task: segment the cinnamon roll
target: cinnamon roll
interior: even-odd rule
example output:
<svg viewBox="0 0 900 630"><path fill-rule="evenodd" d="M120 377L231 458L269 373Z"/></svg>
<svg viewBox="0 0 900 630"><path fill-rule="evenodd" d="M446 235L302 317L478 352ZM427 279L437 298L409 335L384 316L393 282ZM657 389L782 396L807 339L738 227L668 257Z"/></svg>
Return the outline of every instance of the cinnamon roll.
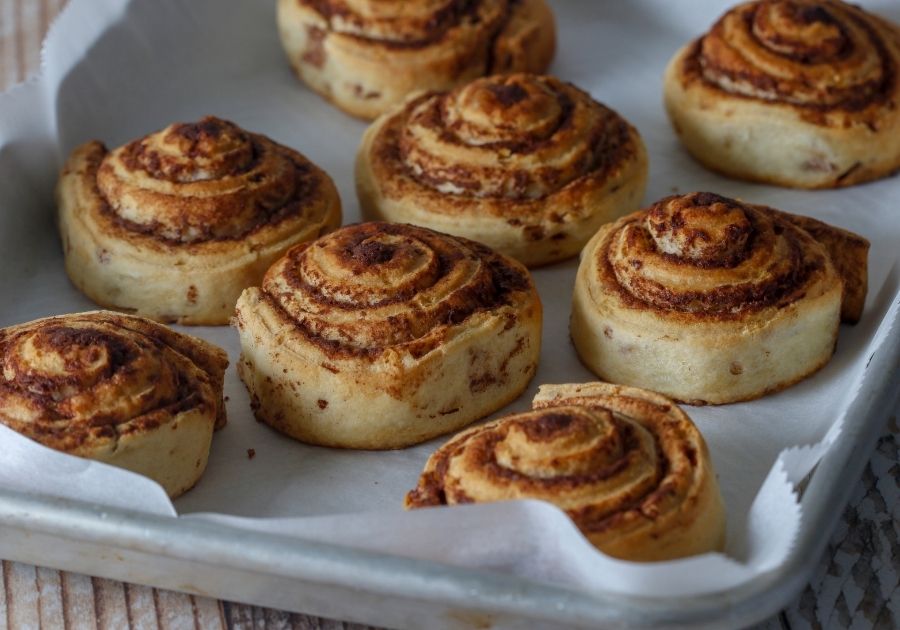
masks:
<svg viewBox="0 0 900 630"><path fill-rule="evenodd" d="M647 156L639 134L626 120L572 85L548 76L518 74L483 78L448 93L428 93L410 100L403 108L376 121L365 134L358 153L356 168L357 190L363 214L368 218L417 224L479 241L532 267L575 256L599 226L639 207L647 178Z"/></svg>
<svg viewBox="0 0 900 630"><path fill-rule="evenodd" d="M860 318L866 293L868 240L815 220L707 193L667 197L650 207L603 227L585 248L576 278L571 323L572 340L584 364L605 380L647 388L692 404L719 404L751 399L782 389L810 375L824 365L833 354L841 318L852 323Z"/></svg>
<svg viewBox="0 0 900 630"><path fill-rule="evenodd" d="M50 448L131 470L157 481L172 498L193 487L205 470L214 428L224 426L223 380L228 361L224 350L197 338L178 333L147 319L104 311L50 317L0 329L0 423Z"/></svg>
<svg viewBox="0 0 900 630"><path fill-rule="evenodd" d="M835 0L764 0L740 4L721 17L708 33L681 49L670 62L664 78L665 104L677 134L694 157L709 168L739 178L801 188L828 188L852 185L890 175L900 167L900 28L858 7Z"/></svg>
<svg viewBox="0 0 900 630"><path fill-rule="evenodd" d="M89 142L75 149L64 167L58 186L59 223L68 275L76 286L96 303L169 323L226 325L242 289L258 283L267 268L292 245L313 239L341 224L340 200L333 182L325 173L300 154L261 135L250 133L227 121L208 116L198 122L175 124L109 152L99 141Z"/></svg>
<svg viewBox="0 0 900 630"><path fill-rule="evenodd" d="M723 549L725 534L725 510L705 441L689 417L669 399L649 391L604 383L591 383L580 385L542 385L533 403L534 411L512 415L466 430L443 445L429 458L416 488L406 495L406 508L413 508L518 499L541 499L554 504L565 511L592 544L611 556L634 561L666 560Z"/></svg>
<svg viewBox="0 0 900 630"><path fill-rule="evenodd" d="M553 14L545 0L432 0L412 2L401 0L278 0L277 21L282 42L292 67L301 80L343 110L357 117L372 119L403 101L406 96L415 90L447 90L478 77L498 73L525 71L544 72L549 65L555 51L555 26Z"/></svg>
<svg viewBox="0 0 900 630"><path fill-rule="evenodd" d="M403 224L366 223L348 226L314 242L293 248L267 272L261 287L246 289L238 301L235 320L243 349L237 369L250 394L256 418L301 441L329 446L370 449L400 448L455 430L500 408L519 395L534 374L539 356L542 314L541 303L529 274L521 265L474 242Z"/></svg>

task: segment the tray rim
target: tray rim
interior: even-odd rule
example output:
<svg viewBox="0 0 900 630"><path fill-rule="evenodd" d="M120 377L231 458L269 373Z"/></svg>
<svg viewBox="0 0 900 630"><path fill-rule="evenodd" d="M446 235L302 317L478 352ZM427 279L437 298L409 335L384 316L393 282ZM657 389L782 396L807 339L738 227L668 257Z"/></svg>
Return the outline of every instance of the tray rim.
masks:
<svg viewBox="0 0 900 630"><path fill-rule="evenodd" d="M509 575L321 543L265 532L253 532L230 525L187 518L174 518L0 488L0 526L5 536L47 534L67 544L94 542L151 553L159 557L263 573L287 579L349 587L406 600L418 599L557 622L620 624L660 627L695 627L719 623L740 624L756 622L783 608L800 590L814 570L842 511L834 509L835 502L843 508L868 459L889 414L896 409L900 388L893 376L900 368L900 329L895 331L872 356L859 391L846 414L849 419L863 418L862 422L847 422L842 443L831 446L812 475L804 492L824 495L812 511L805 506L801 534L806 532L805 522L824 524L819 536L803 535L782 566L739 587L707 595L678 598L639 597L608 593L588 593ZM47 77L43 54L40 74L0 94L0 102L44 93ZM78 0L72 0L56 18L47 35L60 26ZM125 10L134 0L105 0L105 8ZM9 560L33 561L13 551ZM104 31L96 31L84 37L92 39ZM53 138L56 129L45 129ZM50 557L43 566L54 566ZM198 588L197 594L211 594Z"/></svg>

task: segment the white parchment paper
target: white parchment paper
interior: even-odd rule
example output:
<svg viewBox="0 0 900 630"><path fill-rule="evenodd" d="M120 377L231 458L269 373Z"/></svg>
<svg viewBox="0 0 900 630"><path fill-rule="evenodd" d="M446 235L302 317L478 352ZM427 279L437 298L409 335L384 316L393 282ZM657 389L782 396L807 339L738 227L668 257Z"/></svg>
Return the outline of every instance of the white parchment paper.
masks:
<svg viewBox="0 0 900 630"><path fill-rule="evenodd" d="M843 417L859 388L868 359L887 338L899 334L900 180L894 178L842 191L803 192L732 181L706 171L691 160L677 142L661 106L661 74L675 49L707 28L729 3L714 0L686 3L644 0L629 2L558 2L559 51L551 72L578 85L628 118L640 130L650 153L649 202L673 192L708 190L820 218L870 238L870 295L860 324L842 328L835 358L815 376L783 392L757 401L720 407L687 408L709 444L729 514L727 552L665 563L639 564L614 560L593 549L560 510L536 500L403 513L403 494L414 486L426 458L443 440L395 452L356 452L304 446L253 421L247 396L232 367L239 353L236 333L227 327L186 329L227 349L233 363L226 376L229 424L215 436L209 466L200 484L172 505L157 484L128 472L50 451L0 426L0 486L171 516L211 519L251 530L284 533L311 540L517 574L589 590L660 596L679 596L727 590L780 565L802 530L803 509L794 489L853 418ZM0 327L44 316L95 308L67 281L53 221L52 189L61 160L75 145L97 137L112 147L178 121L216 114L302 151L332 175L344 201L346 223L360 218L351 179L354 154L365 124L344 115L299 84L288 70L274 27L274 3L213 0L73 0L49 35L39 84L0 96L0 318ZM538 373L526 395L496 415L526 409L539 384L595 380L577 359L568 337L568 313L577 262L569 261L534 273L545 308L544 349ZM900 23L900 7L889 0L865 2L865 6Z"/></svg>

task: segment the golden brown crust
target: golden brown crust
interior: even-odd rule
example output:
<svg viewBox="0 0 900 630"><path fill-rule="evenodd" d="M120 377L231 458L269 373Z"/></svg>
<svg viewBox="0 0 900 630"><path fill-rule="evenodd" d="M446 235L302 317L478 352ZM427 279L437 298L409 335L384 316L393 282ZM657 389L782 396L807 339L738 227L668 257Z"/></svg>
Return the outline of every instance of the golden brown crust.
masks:
<svg viewBox="0 0 900 630"><path fill-rule="evenodd" d="M540 347L541 305L527 269L479 244L418 227L383 222L349 225L312 243L295 247L268 271L260 288L247 289L239 300L235 320L243 346L239 374L250 392L256 418L304 442L353 448L398 448L459 428L504 405L521 392L535 371Z"/></svg>
<svg viewBox="0 0 900 630"><path fill-rule="evenodd" d="M75 149L62 174L59 187L60 223L70 276L78 286L97 302L157 319L196 323L225 324L241 289L259 279L269 262L298 241L312 239L340 224L340 204L333 184L327 175L301 155L260 135L249 133L226 121L209 116L196 123L178 123L109 152L96 140ZM128 288L137 280L143 292Z"/></svg>
<svg viewBox="0 0 900 630"><path fill-rule="evenodd" d="M131 142L103 156L96 172L96 187L110 222L121 228L120 232L138 240L142 236L171 244L193 244L240 239L267 226L304 217L326 193L328 177L299 153L259 135L246 132L230 122L206 116L197 123L176 123L159 132Z"/></svg>
<svg viewBox="0 0 900 630"><path fill-rule="evenodd" d="M799 229L782 213L770 208L747 204L711 193L693 193L664 198L649 208L625 217L609 228L598 252L597 268L605 290L618 295L629 308L655 310L660 316L674 318L733 319L747 313L790 302L825 275L828 255L809 234Z"/></svg>
<svg viewBox="0 0 900 630"><path fill-rule="evenodd" d="M463 432L438 449L429 459L417 487L406 496L407 508L527 498L546 500L564 509L591 542L608 554L637 561L669 559L721 548L724 541L724 513L705 442L687 415L668 398L642 390L601 383L542 387L531 412L513 415Z"/></svg>
<svg viewBox="0 0 900 630"><path fill-rule="evenodd" d="M477 29L486 38L491 31L497 32L508 18L505 2L477 3L460 0L434 0L412 3L403 1L373 2L369 0L297 0L300 5L311 9L327 22L329 28L337 32L354 36L367 45L415 49L426 47L453 35L452 31L465 22L463 26Z"/></svg>
<svg viewBox="0 0 900 630"><path fill-rule="evenodd" d="M408 225L375 222L351 225L311 244L303 244L293 249L267 272L262 284L263 297L288 318L296 331L331 357L359 356L372 358L391 348L401 346L413 356L425 354L445 339L450 329L463 323L473 314L519 304L529 299L535 290L532 279L523 269L480 245Z"/></svg>
<svg viewBox="0 0 900 630"><path fill-rule="evenodd" d="M546 264L576 254L599 225L635 208L642 197L647 167L645 151L637 131L623 118L576 87L549 76L518 74L480 79L447 93L427 93L411 99L400 109L376 122L365 136L357 158L357 187L364 213L371 218L407 221L479 240L530 265Z"/></svg>
<svg viewBox="0 0 900 630"><path fill-rule="evenodd" d="M42 319L0 330L0 422L47 447L81 456L110 460L104 453L115 453L120 443L162 431L170 434L184 417L201 418L209 433L226 422L222 393L224 373L229 361L222 349L141 318L100 311ZM158 453L161 463L167 454ZM195 478L185 483L193 486Z"/></svg>
<svg viewBox="0 0 900 630"><path fill-rule="evenodd" d="M858 114L871 117L875 111L870 105L885 105L896 93L897 61L885 39L884 22L854 6L831 0L764 0L740 5L727 12L698 43L693 53L684 60L686 80L701 80L731 94L795 105L809 121L824 125L839 124L841 114Z"/></svg>
<svg viewBox="0 0 900 630"><path fill-rule="evenodd" d="M866 298L868 285L867 260L870 244L868 240L852 232L835 227L810 217L785 213L786 217L822 244L843 281L844 291L842 301L841 320L847 323L856 324L861 317Z"/></svg>
<svg viewBox="0 0 900 630"><path fill-rule="evenodd" d="M555 26L552 12L544 0L483 1L439 0L424 2L353 0L280 0L278 7L279 31L290 62L301 79L347 112L365 118L373 118L400 102L412 91L424 89L448 89L477 77L497 73L524 71L543 72L549 65L555 50Z"/></svg>
<svg viewBox="0 0 900 630"><path fill-rule="evenodd" d="M763 0L741 4L725 13L705 35L678 52L666 73L666 105L677 132L696 158L714 170L742 178L804 188L825 188L847 186L890 175L900 168L900 73L900 28L853 5L834 0Z"/></svg>
<svg viewBox="0 0 900 630"><path fill-rule="evenodd" d="M585 249L575 286L571 332L580 358L601 378L658 391L684 402L720 404L757 398L796 383L822 367L833 354L842 311L849 321L856 321L865 296L867 242L863 238L815 221L706 192L664 198L649 208L602 227Z"/></svg>

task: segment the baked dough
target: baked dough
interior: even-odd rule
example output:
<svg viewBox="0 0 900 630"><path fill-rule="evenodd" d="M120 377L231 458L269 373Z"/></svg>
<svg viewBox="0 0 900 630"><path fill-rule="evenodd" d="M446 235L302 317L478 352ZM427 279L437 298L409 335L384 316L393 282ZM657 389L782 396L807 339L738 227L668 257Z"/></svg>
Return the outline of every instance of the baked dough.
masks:
<svg viewBox="0 0 900 630"><path fill-rule="evenodd" d="M292 245L313 239L341 224L341 208L337 190L326 174L300 154L261 135L247 132L229 122L208 116L196 123L178 123L109 152L96 140L76 148L65 165L58 186L59 223L68 275L76 286L99 305L145 316L159 321L209 325L227 324L241 290L259 282L266 269Z"/></svg>
<svg viewBox="0 0 900 630"><path fill-rule="evenodd" d="M405 224L365 223L345 227L310 244L296 246L267 272L261 287L248 288L238 300L236 316L242 351L238 371L250 394L256 418L301 441L328 446L370 449L402 448L457 429L500 408L518 396L534 374L539 357L542 314L539 298L526 268L476 243Z"/></svg>
<svg viewBox="0 0 900 630"><path fill-rule="evenodd" d="M343 110L355 116L372 119L403 101L406 96L415 90L447 90L481 76L497 73L525 71L542 72L547 69L555 50L555 26L553 14L545 0L321 0L278 0L277 15L280 36L292 67L301 80Z"/></svg>
<svg viewBox="0 0 900 630"><path fill-rule="evenodd" d="M228 362L225 351L200 339L178 333L150 320L106 311L99 311L45 318L0 329L0 423L48 447L78 456L103 462L142 474L158 482L173 499L191 488L205 471L214 428L224 426L223 378Z"/></svg>
<svg viewBox="0 0 900 630"><path fill-rule="evenodd" d="M835 348L840 320L858 321L866 295L868 240L810 218L799 217L764 206L747 204L707 192L670 197L602 228L585 248L576 279L571 322L571 335L583 363L604 380L647 388L692 404L720 404L756 398L788 386L815 372L829 360Z"/></svg>
<svg viewBox="0 0 900 630"><path fill-rule="evenodd" d="M725 512L709 453L702 435L684 411L664 396L640 389L604 383L590 383L579 385L543 385L534 400L534 411L513 415L466 430L443 445L429 458L417 487L406 496L407 508L519 499L540 499L553 503L565 511L593 545L613 557L636 561L662 561L723 549L725 537Z"/></svg>
<svg viewBox="0 0 900 630"><path fill-rule="evenodd" d="M724 14L708 33L679 50L668 66L664 78L665 104L676 131L689 152L707 167L733 177L801 188L826 188L848 186L893 174L900 165L900 28L860 8L834 0L767 0L741 4Z"/></svg>
<svg viewBox="0 0 900 630"><path fill-rule="evenodd" d="M476 240L533 267L575 256L600 226L640 207L647 176L647 155L638 132L623 118L572 85L548 76L518 74L483 78L448 93L425 93L375 122L364 135L356 160L356 183L362 211L367 218L411 223Z"/></svg>

